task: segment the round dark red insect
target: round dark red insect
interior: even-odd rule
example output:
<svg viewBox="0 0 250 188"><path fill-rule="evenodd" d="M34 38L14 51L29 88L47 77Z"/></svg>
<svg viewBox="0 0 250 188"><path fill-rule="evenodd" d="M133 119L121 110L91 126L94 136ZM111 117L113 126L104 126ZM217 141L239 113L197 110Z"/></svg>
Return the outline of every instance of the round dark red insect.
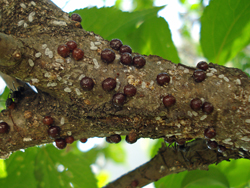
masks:
<svg viewBox="0 0 250 188"><path fill-rule="evenodd" d="M196 111L200 110L202 106L202 102L201 99L197 98L195 98L191 100L190 103L190 107L195 111Z"/></svg>
<svg viewBox="0 0 250 188"><path fill-rule="evenodd" d="M71 15L71 19L74 21L81 22L82 20L81 16L78 14L74 13Z"/></svg>
<svg viewBox="0 0 250 188"><path fill-rule="evenodd" d="M10 127L6 122L0 122L0 134L2 134L9 133Z"/></svg>
<svg viewBox="0 0 250 188"><path fill-rule="evenodd" d="M194 71L193 76L193 77L196 82L200 82L204 81L206 77L206 73L202 70L200 69L198 69Z"/></svg>
<svg viewBox="0 0 250 188"><path fill-rule="evenodd" d="M110 47L116 50L119 50L120 48L123 44L121 40L119 39L112 39L110 42Z"/></svg>
<svg viewBox="0 0 250 188"><path fill-rule="evenodd" d="M214 128L213 127L209 127L204 130L204 135L207 139L211 139L215 137L216 136L216 132Z"/></svg>
<svg viewBox="0 0 250 188"><path fill-rule="evenodd" d="M86 77L85 77L81 79L80 84L80 85L84 91L88 91L92 90L94 86L94 82L92 78Z"/></svg>
<svg viewBox="0 0 250 188"><path fill-rule="evenodd" d="M197 68L198 68L205 71L209 68L207 62L203 61L201 61L197 64Z"/></svg>
<svg viewBox="0 0 250 188"><path fill-rule="evenodd" d="M158 74L156 79L158 84L161 86L168 84L170 81L170 77L168 73L161 73L159 74Z"/></svg>
<svg viewBox="0 0 250 188"><path fill-rule="evenodd" d="M165 96L162 101L165 107L169 107L173 106L176 102L176 101L175 97L169 94L170 95Z"/></svg>
<svg viewBox="0 0 250 188"><path fill-rule="evenodd" d="M70 50L68 46L63 44L61 45L59 45L57 49L57 51L60 56L65 58L69 56L70 52Z"/></svg>
<svg viewBox="0 0 250 188"><path fill-rule="evenodd" d="M118 93L114 95L112 101L113 105L116 107L122 107L124 104L126 100L126 95L122 93Z"/></svg>
<svg viewBox="0 0 250 188"><path fill-rule="evenodd" d="M105 79L102 83L102 87L104 91L111 91L115 89L116 87L116 80L112 78L109 78Z"/></svg>
<svg viewBox="0 0 250 188"><path fill-rule="evenodd" d="M65 139L63 138L57 138L55 141L56 145L58 149L64 149L67 145L67 143Z"/></svg>
<svg viewBox="0 0 250 188"><path fill-rule="evenodd" d="M136 55L133 59L133 66L134 66L139 69L144 67L146 63L146 61L144 57L140 55Z"/></svg>
<svg viewBox="0 0 250 188"><path fill-rule="evenodd" d="M106 63L110 63L114 61L115 59L115 52L113 50L109 49L104 49L103 51L102 49L101 55L101 59Z"/></svg>
<svg viewBox="0 0 250 188"><path fill-rule="evenodd" d="M136 87L130 84L129 84L125 86L124 89L124 94L129 97L131 97L135 96L137 91Z"/></svg>
<svg viewBox="0 0 250 188"><path fill-rule="evenodd" d="M132 51L131 47L127 45L124 45L119 48L121 49L119 49L121 54L126 52L131 54L132 52Z"/></svg>

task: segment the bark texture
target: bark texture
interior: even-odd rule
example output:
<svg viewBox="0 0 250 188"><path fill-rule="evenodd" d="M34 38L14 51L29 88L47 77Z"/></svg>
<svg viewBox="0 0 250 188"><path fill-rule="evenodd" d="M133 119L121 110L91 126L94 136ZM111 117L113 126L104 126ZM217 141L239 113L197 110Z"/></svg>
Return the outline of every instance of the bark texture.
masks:
<svg viewBox="0 0 250 188"><path fill-rule="evenodd" d="M204 130L209 127L213 127L216 131L215 141L235 154L234 158L238 158L237 152L250 149L250 116L249 112L250 94L249 79L245 73L238 69L225 67L210 63L209 68L206 72L206 80L197 83L192 76L196 68L174 63L154 55L145 56L146 64L143 68L139 69L121 64L119 52L114 50L116 54L115 61L109 64L103 62L100 55L102 50L110 47L108 41L93 33L82 29L80 23L71 20L68 14L62 11L48 0L34 1L0 0L0 71L10 76L33 85L38 89L38 94L27 89L17 102L16 108L3 111L0 115L0 121L7 122L11 127L9 134L0 134L0 156L5 157L11 152L39 144L53 142L47 133L48 127L42 123L43 118L48 115L54 118L54 125L60 126L62 138L73 134L76 139L94 137L106 137L114 134L125 135L132 134L138 138L173 138L178 142L199 138L204 139ZM84 58L78 62L71 57L64 58L58 55L57 48L60 44L64 44L73 39L84 52ZM112 98L114 94L121 92L126 84L131 84L137 87L137 94L133 97L127 97L126 102L122 107L115 107L112 103ZM215 110L210 114L206 114L202 110L194 111L190 108L190 101L194 98L199 98L204 102L210 102ZM80 85L80 80L85 76L92 78L95 83L93 90L85 92ZM109 77L116 79L117 85L113 91L105 92L102 88L102 81ZM167 72L171 77L169 85L159 86L156 81L157 74ZM170 93L176 100L176 104L168 108L163 105L162 98ZM139 53L132 53L133 57Z"/></svg>

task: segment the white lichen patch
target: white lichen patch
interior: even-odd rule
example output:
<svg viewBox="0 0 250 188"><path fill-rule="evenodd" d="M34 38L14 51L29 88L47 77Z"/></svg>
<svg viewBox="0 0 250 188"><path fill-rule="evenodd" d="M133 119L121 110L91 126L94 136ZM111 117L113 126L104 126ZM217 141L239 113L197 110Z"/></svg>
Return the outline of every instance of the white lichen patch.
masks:
<svg viewBox="0 0 250 188"><path fill-rule="evenodd" d="M34 11L30 13L28 17L28 21L31 22L34 20L34 17L36 13Z"/></svg>
<svg viewBox="0 0 250 188"><path fill-rule="evenodd" d="M61 26L67 26L67 23L64 21L59 21L56 20L52 21L53 26L54 25Z"/></svg>
<svg viewBox="0 0 250 188"><path fill-rule="evenodd" d="M16 25L21 26L23 25L25 21L23 20L18 21L18 24Z"/></svg>
<svg viewBox="0 0 250 188"><path fill-rule="evenodd" d="M181 123L180 125L179 123L175 125L176 127L180 128L181 127Z"/></svg>
<svg viewBox="0 0 250 188"><path fill-rule="evenodd" d="M28 137L24 137L23 140L25 142L32 141L32 138Z"/></svg>
<svg viewBox="0 0 250 188"><path fill-rule="evenodd" d="M29 3L33 6L36 6L36 3L33 1L32 1Z"/></svg>
<svg viewBox="0 0 250 188"><path fill-rule="evenodd" d="M115 60L120 60L120 56L121 57L119 54L115 54Z"/></svg>
<svg viewBox="0 0 250 188"><path fill-rule="evenodd" d="M98 40L96 41L101 41L102 39L103 38L97 35L94 37Z"/></svg>
<svg viewBox="0 0 250 188"><path fill-rule="evenodd" d="M227 82L229 82L229 79L226 77L222 78Z"/></svg>
<svg viewBox="0 0 250 188"><path fill-rule="evenodd" d="M114 133L119 135L123 132L120 131L115 131Z"/></svg>
<svg viewBox="0 0 250 188"><path fill-rule="evenodd" d="M205 99L204 98L200 98L203 104L205 101Z"/></svg>
<svg viewBox="0 0 250 188"><path fill-rule="evenodd" d="M49 78L51 76L50 72L46 72L44 75L44 77Z"/></svg>
<svg viewBox="0 0 250 188"><path fill-rule="evenodd" d="M39 52L35 54L36 59L37 58L41 57L42 54Z"/></svg>
<svg viewBox="0 0 250 188"><path fill-rule="evenodd" d="M97 60L94 58L93 60L95 70L96 68L97 70L100 66Z"/></svg>
<svg viewBox="0 0 250 188"><path fill-rule="evenodd" d="M35 78L32 78L31 80L32 84L34 84L39 83L39 79Z"/></svg>
<svg viewBox="0 0 250 188"><path fill-rule="evenodd" d="M47 48L45 50L45 55L49 55L50 50L51 49Z"/></svg>
<svg viewBox="0 0 250 188"><path fill-rule="evenodd" d="M63 63L65 61L62 59L56 59L55 61L58 63Z"/></svg>
<svg viewBox="0 0 250 188"><path fill-rule="evenodd" d="M31 67L35 66L34 65L34 63L32 59L28 59L28 62Z"/></svg>
<svg viewBox="0 0 250 188"><path fill-rule="evenodd" d="M250 119L246 119L245 121L246 123L250 123Z"/></svg>
<svg viewBox="0 0 250 188"><path fill-rule="evenodd" d="M85 77L85 75L83 74L81 74L78 79L79 80L83 80L81 79Z"/></svg>
<svg viewBox="0 0 250 188"><path fill-rule="evenodd" d="M184 69L184 73L189 73L189 69Z"/></svg>
<svg viewBox="0 0 250 188"><path fill-rule="evenodd" d="M70 91L71 93L71 89L68 87L67 86L64 90L64 91L69 93Z"/></svg>
<svg viewBox="0 0 250 188"><path fill-rule="evenodd" d="M184 67L180 66L178 66L178 69L182 70L186 69Z"/></svg>
<svg viewBox="0 0 250 188"><path fill-rule="evenodd" d="M213 73L206 73L206 76L211 77L209 76L213 76Z"/></svg>
<svg viewBox="0 0 250 188"><path fill-rule="evenodd" d="M208 70L213 73L216 73L218 71L214 68L209 68Z"/></svg>
<svg viewBox="0 0 250 188"><path fill-rule="evenodd" d="M81 95L82 94L78 88L75 88L75 91L77 95Z"/></svg>
<svg viewBox="0 0 250 188"><path fill-rule="evenodd" d="M69 57L67 58L66 59L66 63L71 63L72 61L73 60Z"/></svg>
<svg viewBox="0 0 250 188"><path fill-rule="evenodd" d="M50 50L48 54L49 58L53 58L53 52L51 51Z"/></svg>
<svg viewBox="0 0 250 188"><path fill-rule="evenodd" d="M90 50L94 50L93 51L98 49L99 48L95 46L91 46L90 49Z"/></svg>
<svg viewBox="0 0 250 188"><path fill-rule="evenodd" d="M161 61L159 61L158 60L157 65L160 65L161 63Z"/></svg>
<svg viewBox="0 0 250 188"><path fill-rule="evenodd" d="M188 116L192 117L193 115L191 111L189 111L187 112Z"/></svg>
<svg viewBox="0 0 250 188"><path fill-rule="evenodd" d="M47 87L53 87L57 86L57 83L55 82L49 82L48 84L47 82Z"/></svg>
<svg viewBox="0 0 250 188"><path fill-rule="evenodd" d="M141 86L144 90L146 87L146 82L143 81Z"/></svg>
<svg viewBox="0 0 250 188"><path fill-rule="evenodd" d="M116 84L117 82L116 86L115 91L118 91L120 87L121 83L117 77L116 80Z"/></svg>
<svg viewBox="0 0 250 188"><path fill-rule="evenodd" d="M222 74L217 77L219 78L224 78L224 75Z"/></svg>
<svg viewBox="0 0 250 188"><path fill-rule="evenodd" d="M240 138L242 140L248 142L250 141L250 137L246 136L244 136Z"/></svg>
<svg viewBox="0 0 250 188"><path fill-rule="evenodd" d="M23 3L20 3L20 5L24 10L26 7L27 6Z"/></svg>
<svg viewBox="0 0 250 188"><path fill-rule="evenodd" d="M94 42L94 45L98 46L101 45L101 42Z"/></svg>
<svg viewBox="0 0 250 188"><path fill-rule="evenodd" d="M65 124L65 120L64 117L61 117L60 124L63 125Z"/></svg>
<svg viewBox="0 0 250 188"><path fill-rule="evenodd" d="M192 113L194 116L198 116L198 113L194 111L192 111Z"/></svg>
<svg viewBox="0 0 250 188"><path fill-rule="evenodd" d="M235 84L237 85L241 85L241 80L240 79L236 79L235 81L234 79Z"/></svg>
<svg viewBox="0 0 250 188"><path fill-rule="evenodd" d="M24 26L25 29L26 27L27 29L28 25L25 21Z"/></svg>
<svg viewBox="0 0 250 188"><path fill-rule="evenodd" d="M155 117L155 120L158 121L162 120L162 118L160 117Z"/></svg>
<svg viewBox="0 0 250 188"><path fill-rule="evenodd" d="M67 131L67 135L70 136L72 135L72 132L71 131Z"/></svg>
<svg viewBox="0 0 250 188"><path fill-rule="evenodd" d="M207 115L204 115L200 117L201 122L202 121L206 119L207 117Z"/></svg>
<svg viewBox="0 0 250 188"><path fill-rule="evenodd" d="M47 48L47 44L43 44L42 47L42 49L46 49Z"/></svg>

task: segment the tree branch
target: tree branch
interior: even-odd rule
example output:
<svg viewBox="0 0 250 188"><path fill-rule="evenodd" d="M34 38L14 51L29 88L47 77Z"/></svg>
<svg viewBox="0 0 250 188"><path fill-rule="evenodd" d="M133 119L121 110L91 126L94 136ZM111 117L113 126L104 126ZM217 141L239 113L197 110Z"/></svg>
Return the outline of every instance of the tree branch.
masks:
<svg viewBox="0 0 250 188"><path fill-rule="evenodd" d="M228 68L210 63L204 81L196 82L193 77L195 69L181 64L176 64L157 56L144 56L147 64L141 69L121 64L119 51L114 50L116 55L115 61L109 64L103 62L100 55L103 49L110 48L109 41L105 40L100 36L82 29L80 23L71 20L68 14L63 12L48 0L40 1L33 1L1 0L0 4L1 10L0 15L2 19L0 23L0 70L5 74L36 86L39 90L37 95L28 89L17 102L17 108L3 111L0 115L0 121L7 122L11 127L11 131L7 134L0 134L0 155L5 156L10 152L40 144L54 142L47 134L48 127L42 123L43 117L50 115L54 120L54 125L60 126L62 137L73 135L76 139L94 137L106 137L114 134L127 135L132 132L138 138L174 138L176 142L181 142L196 138L205 138L203 130L213 127L216 132L215 140L218 144L223 145L231 152L242 149L249 150L250 116L249 112L250 92L249 79L245 73L238 69ZM159 160L156 177L148 174L144 177L145 183L159 179L161 166L168 166L165 174L184 170L188 168L193 169L203 166L192 166L183 159L182 153L168 147L163 153L164 158L169 155L178 154L176 167L177 171L171 169L175 163L170 163ZM82 60L77 61L71 56L63 59L57 52L58 46L70 40L76 41L85 54ZM112 97L119 92L123 93L123 87L130 83L136 87L138 93L133 97L127 97L125 104L119 107L112 104ZM195 98L199 98L204 102L212 103L214 111L210 114L200 110L195 112L190 106L190 101ZM102 81L109 77L116 79L117 85L113 91L107 92L102 89ZM80 80L85 76L92 78L95 84L92 91L84 91L80 84ZM161 87L156 80L157 74L165 72L170 75L170 83ZM172 107L165 107L162 101L168 94L173 95L177 102ZM143 173L137 171L136 177ZM160 154L155 158L163 159ZM214 152L206 149L204 152ZM139 53L132 53L133 57Z"/></svg>
<svg viewBox="0 0 250 188"><path fill-rule="evenodd" d="M202 170L208 170L208 165L215 163L217 164L224 160L237 159L243 157L249 159L249 153L241 149L233 150L228 150L225 152L223 154L215 150L211 150L207 148L206 140L202 139L197 139L189 143L183 148L181 145L181 150L179 146L175 147L166 147L164 142L158 153L153 159L132 171L122 176L116 180L108 184L105 188L114 188L118 187L123 188L133 188L132 184L137 181L138 187L142 187L152 182L154 182L165 176L181 172L188 170L188 171L197 169Z"/></svg>

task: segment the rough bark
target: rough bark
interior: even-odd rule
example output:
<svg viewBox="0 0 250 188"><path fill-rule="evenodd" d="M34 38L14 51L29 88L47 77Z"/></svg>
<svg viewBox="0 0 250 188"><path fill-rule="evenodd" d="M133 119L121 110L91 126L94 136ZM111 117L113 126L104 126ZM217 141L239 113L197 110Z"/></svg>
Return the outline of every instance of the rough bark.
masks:
<svg viewBox="0 0 250 188"><path fill-rule="evenodd" d="M68 14L63 12L48 0L34 1L1 0L0 5L0 71L22 81L29 82L39 90L37 94L28 89L18 101L17 107L12 110L5 110L0 115L0 120L8 123L11 127L11 131L7 134L0 135L0 156L4 157L10 152L40 144L54 142L47 134L47 128L42 122L44 116L50 115L55 121L54 125L60 126L62 138L72 134L76 139L94 137L105 137L114 134L127 135L134 132L137 138L169 138L174 136L177 142L198 138L204 139L204 130L208 127L213 127L216 131L216 142L237 153L242 149L249 151L250 116L249 112L250 92L249 79L245 73L238 69L225 67L210 63L209 68L206 72L206 79L198 83L192 77L195 68L173 63L155 55L145 56L146 64L142 69L121 65L119 52L114 50L116 54L115 62L108 64L103 62L100 57L101 51L106 48L110 48L109 41L105 40L100 36L82 29L79 23L71 20ZM69 40L76 41L85 54L83 60L76 61L71 57L63 58L57 54L57 48L60 44L64 44ZM126 103L121 107L115 107L112 103L112 98L115 93L123 92L123 87L129 83L137 87L137 93L133 98L128 97ZM190 108L190 101L197 97L212 104L214 108L213 114L206 114L200 110L196 112ZM115 78L118 84L115 90L110 92L102 91L102 81L108 77ZM94 90L84 92L80 86L80 79L85 76L91 77L95 83ZM169 74L171 78L170 83L165 86L159 86L156 81L156 77L161 71ZM169 108L163 107L162 98L170 93L176 98L176 104ZM238 159L238 154L233 157Z"/></svg>

